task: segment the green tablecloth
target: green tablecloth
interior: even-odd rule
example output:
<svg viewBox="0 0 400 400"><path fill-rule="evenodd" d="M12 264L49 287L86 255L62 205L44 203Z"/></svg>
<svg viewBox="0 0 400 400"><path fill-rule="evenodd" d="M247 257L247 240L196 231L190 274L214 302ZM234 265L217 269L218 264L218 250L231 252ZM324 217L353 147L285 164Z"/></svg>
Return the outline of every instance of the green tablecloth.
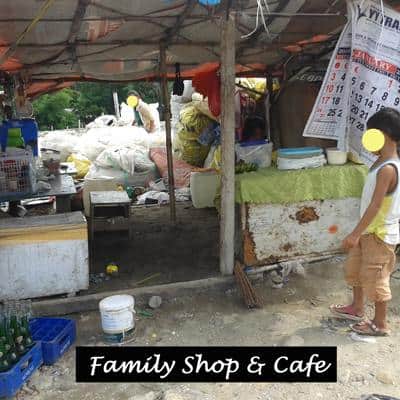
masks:
<svg viewBox="0 0 400 400"><path fill-rule="evenodd" d="M349 164L341 166L326 166L313 169L309 169L285 171L279 170L274 167L262 169L254 172L236 175L236 203L273 203L280 204L291 203L314 200L339 199L361 196L364 181L368 171L367 167L363 165Z"/></svg>

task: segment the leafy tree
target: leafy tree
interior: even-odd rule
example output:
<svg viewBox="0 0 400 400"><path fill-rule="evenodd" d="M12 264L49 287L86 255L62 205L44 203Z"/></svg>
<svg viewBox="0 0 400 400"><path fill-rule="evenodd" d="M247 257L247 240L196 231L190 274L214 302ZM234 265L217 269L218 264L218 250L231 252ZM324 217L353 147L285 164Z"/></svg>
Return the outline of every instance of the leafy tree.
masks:
<svg viewBox="0 0 400 400"><path fill-rule="evenodd" d="M64 129L67 127L74 127L78 126L78 121L76 116L70 109L74 93L71 89L65 89L53 94L45 94L33 102L34 110L34 114L41 130L56 129Z"/></svg>
<svg viewBox="0 0 400 400"><path fill-rule="evenodd" d="M114 114L113 91L118 93L119 102L125 101L130 90L136 90L146 103L158 103L160 96L159 84L156 82L135 82L127 84L82 82L76 84L71 88L62 90L56 93L47 95L42 95L39 99L34 101L35 115L39 125L40 129L51 129L52 125L56 129L63 129L67 127L77 127L79 119L83 125L92 121L97 117L103 114ZM69 108L72 112L68 112Z"/></svg>

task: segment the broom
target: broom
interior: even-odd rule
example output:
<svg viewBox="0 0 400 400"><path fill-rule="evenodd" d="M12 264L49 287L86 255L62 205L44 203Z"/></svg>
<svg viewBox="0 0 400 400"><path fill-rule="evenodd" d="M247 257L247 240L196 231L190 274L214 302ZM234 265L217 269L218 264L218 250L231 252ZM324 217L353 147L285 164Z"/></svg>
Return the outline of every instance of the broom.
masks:
<svg viewBox="0 0 400 400"><path fill-rule="evenodd" d="M252 286L243 268L239 262L236 262L234 268L234 274L237 282L242 294L245 303L248 308L262 308L262 302Z"/></svg>

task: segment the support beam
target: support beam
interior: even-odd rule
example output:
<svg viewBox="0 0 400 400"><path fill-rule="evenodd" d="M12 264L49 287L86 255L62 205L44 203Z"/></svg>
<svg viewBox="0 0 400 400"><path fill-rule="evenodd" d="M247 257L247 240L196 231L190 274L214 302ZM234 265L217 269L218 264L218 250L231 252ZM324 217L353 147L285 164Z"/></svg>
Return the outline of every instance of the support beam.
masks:
<svg viewBox="0 0 400 400"><path fill-rule="evenodd" d="M75 43L76 43L82 23L82 19L84 18L87 8L90 2L89 0L79 0L78 4L76 9L72 20L71 27L68 39L68 49L71 54L71 58L73 65L76 64L80 73L82 73L77 56Z"/></svg>
<svg viewBox="0 0 400 400"><path fill-rule="evenodd" d="M170 213L171 223L174 224L176 223L176 215L175 192L175 188L173 166L172 141L171 136L171 122L170 101L168 89L167 74L166 47L163 42L160 47L160 71L161 85L163 109L163 113L165 121L166 137L167 162L168 164L168 182L170 205Z"/></svg>
<svg viewBox="0 0 400 400"><path fill-rule="evenodd" d="M234 265L234 246L235 224L235 104L234 100L235 86L235 22L234 13L230 12L227 17L222 17L221 36L221 107L222 111L221 118L221 137L222 159L221 182L221 202L220 225L220 270L223 275L232 274Z"/></svg>

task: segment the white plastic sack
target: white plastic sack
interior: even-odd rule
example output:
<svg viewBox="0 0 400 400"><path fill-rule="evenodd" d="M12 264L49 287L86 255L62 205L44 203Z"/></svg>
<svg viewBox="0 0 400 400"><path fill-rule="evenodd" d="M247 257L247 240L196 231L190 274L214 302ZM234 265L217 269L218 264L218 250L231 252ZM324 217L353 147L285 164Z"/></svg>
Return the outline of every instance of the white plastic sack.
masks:
<svg viewBox="0 0 400 400"><path fill-rule="evenodd" d="M146 172L153 168L154 167L154 163L153 162L149 157L149 151L146 149L142 147L138 146L134 151L135 163L135 171L138 172Z"/></svg>
<svg viewBox="0 0 400 400"><path fill-rule="evenodd" d="M98 129L105 129L103 128L94 128L81 138L80 143L80 147L79 149L81 154L88 158L92 162L96 160L100 153L106 149L106 145L100 143L96 136L96 135L89 133Z"/></svg>
<svg viewBox="0 0 400 400"><path fill-rule="evenodd" d="M158 131L160 128L160 117L158 109L159 105L159 103L153 103L149 104L151 112L152 117L154 121L154 132Z"/></svg>
<svg viewBox="0 0 400 400"><path fill-rule="evenodd" d="M157 200L159 205L164 204L168 204L169 202L169 194L164 192L153 191L149 191L137 197L137 202L140 206L141 205L145 204L147 198L148 199Z"/></svg>
<svg viewBox="0 0 400 400"><path fill-rule="evenodd" d="M112 126L114 127L96 128L90 129L84 137L86 141L97 142L105 147L98 153L96 157L107 147L134 148L140 146L148 149L149 145L149 135L142 127L128 126Z"/></svg>
<svg viewBox="0 0 400 400"><path fill-rule="evenodd" d="M113 181L117 184L123 185L127 185L129 178L129 174L124 171L118 169L110 168L103 168L93 164L90 168L88 173L85 178L89 180L94 179L109 180L113 179Z"/></svg>
<svg viewBox="0 0 400 400"><path fill-rule="evenodd" d="M165 125L161 124L160 130L149 135L148 139L149 149L153 148L164 147L166 146L166 140ZM171 133L171 138L173 142L174 140L174 131L172 128Z"/></svg>
<svg viewBox="0 0 400 400"><path fill-rule="evenodd" d="M114 168L122 170L132 175L135 173L135 150L126 148L106 148L96 159L96 164L101 167L110 168Z"/></svg>
<svg viewBox="0 0 400 400"><path fill-rule="evenodd" d="M190 80L184 80L184 88L183 93L181 97L182 97L183 102L187 103L191 101L192 101L192 96L195 91L192 85L192 81Z"/></svg>
<svg viewBox="0 0 400 400"><path fill-rule="evenodd" d="M60 152L60 161L65 162L69 155L78 151L79 148L80 138L79 136L73 135L67 131L53 131L55 132L50 132L45 135L39 137L39 148L45 148L55 150Z"/></svg>
<svg viewBox="0 0 400 400"><path fill-rule="evenodd" d="M120 113L121 115L120 120L126 125L127 125L131 126L135 120L135 116L133 108L129 106L124 102L122 102L120 106Z"/></svg>
<svg viewBox="0 0 400 400"><path fill-rule="evenodd" d="M115 116L113 115L103 115L99 117L98 117L93 121L86 125L87 128L102 127L111 126L116 124L117 120Z"/></svg>

